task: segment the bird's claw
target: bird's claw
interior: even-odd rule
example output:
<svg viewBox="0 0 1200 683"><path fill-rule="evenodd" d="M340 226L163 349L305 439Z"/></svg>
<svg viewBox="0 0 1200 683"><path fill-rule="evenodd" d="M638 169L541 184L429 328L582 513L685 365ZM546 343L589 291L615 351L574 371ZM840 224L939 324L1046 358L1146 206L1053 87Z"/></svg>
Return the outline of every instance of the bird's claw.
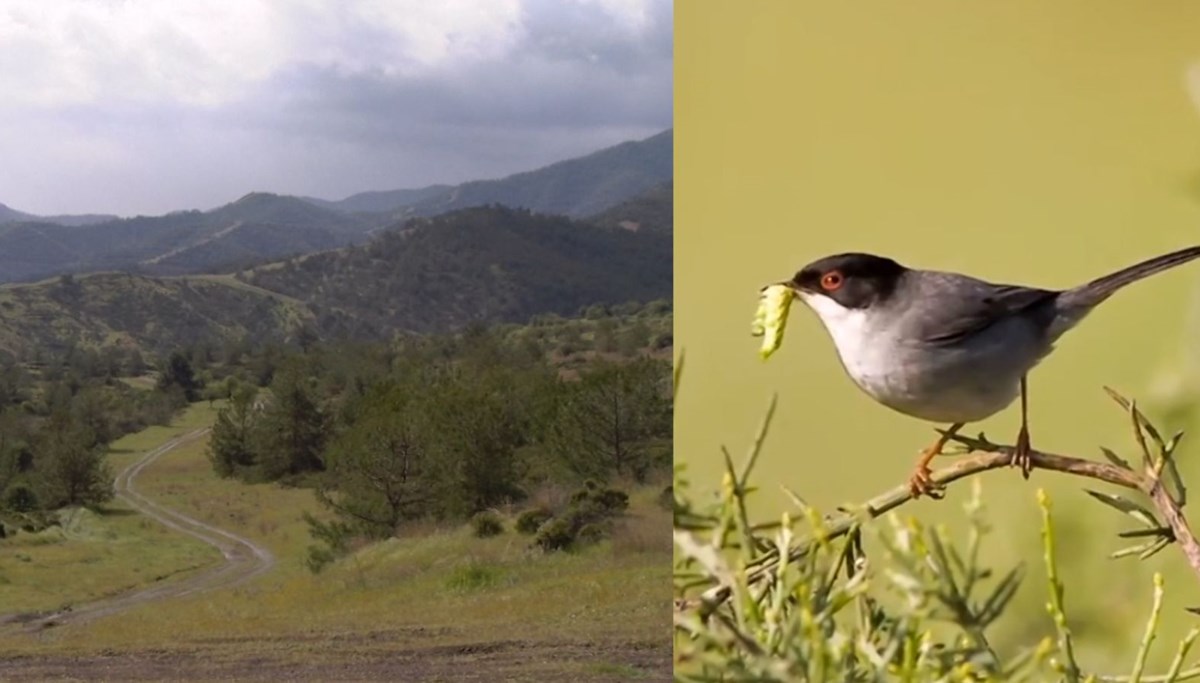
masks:
<svg viewBox="0 0 1200 683"><path fill-rule="evenodd" d="M937 500L942 499L945 495L943 486L933 481L932 476L932 472L928 466L921 465L916 468L909 480L909 489L913 499L917 499L922 495L927 495L931 498Z"/></svg>
<svg viewBox="0 0 1200 683"><path fill-rule="evenodd" d="M1018 434L1014 450L1009 465L1020 468L1024 479L1028 480L1033 467L1031 455L1031 447L1029 433L1023 425Z"/></svg>

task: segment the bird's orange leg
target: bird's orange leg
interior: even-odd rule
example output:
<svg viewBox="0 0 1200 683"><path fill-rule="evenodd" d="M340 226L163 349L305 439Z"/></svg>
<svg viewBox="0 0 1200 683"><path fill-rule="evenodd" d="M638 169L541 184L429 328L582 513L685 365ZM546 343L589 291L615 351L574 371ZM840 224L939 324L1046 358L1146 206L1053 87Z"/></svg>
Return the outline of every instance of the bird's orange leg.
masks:
<svg viewBox="0 0 1200 683"><path fill-rule="evenodd" d="M1032 467L1030 439L1027 424L1027 382L1024 375L1020 380L1021 418L1021 425L1010 464L1021 469L1022 474L1025 479L1029 479Z"/></svg>
<svg viewBox="0 0 1200 683"><path fill-rule="evenodd" d="M963 427L965 423L957 423L950 426L938 439L934 444L924 450L918 460L909 481L910 490L914 498L918 498L923 494L935 499L940 499L943 495L941 486L932 481L929 464L932 459L941 453L946 443Z"/></svg>

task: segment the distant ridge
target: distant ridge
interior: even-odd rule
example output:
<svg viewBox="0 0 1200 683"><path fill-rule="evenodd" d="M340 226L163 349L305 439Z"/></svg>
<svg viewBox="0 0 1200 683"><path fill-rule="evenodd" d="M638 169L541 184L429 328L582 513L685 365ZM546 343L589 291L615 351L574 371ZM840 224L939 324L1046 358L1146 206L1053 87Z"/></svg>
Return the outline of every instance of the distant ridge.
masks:
<svg viewBox="0 0 1200 683"><path fill-rule="evenodd" d="M0 224L19 222L38 222L69 226L78 226L89 225L114 220L118 216L103 214L59 215L41 216L19 211L0 203Z"/></svg>
<svg viewBox="0 0 1200 683"><path fill-rule="evenodd" d="M123 271L151 275L173 275L228 271L275 259L360 244L378 232L413 217L427 217L467 208L494 204L577 218L593 215L637 196L671 179L673 168L673 131L667 130L647 139L627 142L580 157L497 180L474 181L455 186L434 185L419 189L361 193L336 201L254 192L210 211L180 210L161 215L117 219L107 216L46 217L29 214L0 205L0 283L35 280L64 273Z"/></svg>
<svg viewBox="0 0 1200 683"><path fill-rule="evenodd" d="M360 193L335 202L309 199L325 207L348 211L396 212L401 215L427 216L473 206L496 204L579 218L594 214L673 178L673 128L642 140L626 142L580 157L559 162L531 171L514 174L500 179L473 181L454 186L435 185L419 189Z"/></svg>

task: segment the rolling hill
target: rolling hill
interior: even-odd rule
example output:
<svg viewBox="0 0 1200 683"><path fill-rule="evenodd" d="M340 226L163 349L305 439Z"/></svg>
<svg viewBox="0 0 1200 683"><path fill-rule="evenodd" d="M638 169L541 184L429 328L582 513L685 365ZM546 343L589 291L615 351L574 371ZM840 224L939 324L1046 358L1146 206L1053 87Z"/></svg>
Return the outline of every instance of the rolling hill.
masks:
<svg viewBox="0 0 1200 683"><path fill-rule="evenodd" d="M251 193L232 203L210 211L178 211L163 216L120 219L87 226L72 226L38 222L0 224L0 283L33 279L62 273L107 270L123 270L153 274L194 273L345 245L363 238L375 224L360 217L319 207L297 198L263 193Z"/></svg>
<svg viewBox="0 0 1200 683"><path fill-rule="evenodd" d="M455 186L432 186L420 189L356 194L339 201L312 200L323 206L349 212L390 212L397 216L429 216L468 207L495 204L579 218L596 213L646 191L673 177L673 128L643 140L626 142L580 157L499 179L474 181Z"/></svg>
<svg viewBox="0 0 1200 683"><path fill-rule="evenodd" d="M588 218L588 222L604 227L619 228L635 231L655 231L669 234L673 232L673 180L653 187L647 191Z"/></svg>
<svg viewBox="0 0 1200 683"><path fill-rule="evenodd" d="M412 219L365 245L303 257L239 273L237 278L263 289L288 295L309 304L321 335L356 338L387 336L397 330L420 332L446 331L474 322L522 322L539 313L573 314L584 306L596 303L614 304L672 297L672 246L669 234L598 227L564 218L497 206L466 209L430 218Z"/></svg>
<svg viewBox="0 0 1200 683"><path fill-rule="evenodd" d="M0 224L19 222L35 222L74 226L82 226L114 220L118 216L103 214L59 215L45 216L39 216L17 210L0 203Z"/></svg>
<svg viewBox="0 0 1200 683"><path fill-rule="evenodd" d="M354 194L341 200L328 200L312 197L300 197L304 200L322 207L352 213L389 213L404 207L444 195L454 188L449 185L432 185L424 188L383 191L371 191Z"/></svg>
<svg viewBox="0 0 1200 683"><path fill-rule="evenodd" d="M359 245L302 256L242 270L233 275L154 276L118 273L64 276L30 284L0 286L0 350L22 357L75 344L88 347L121 346L156 353L202 341L214 343L251 338L258 343L291 339L302 329L328 339L387 339L399 332L443 332L461 328L473 322L526 322L538 314L573 315L586 306L672 298L672 248L670 231L632 231L497 206L466 209L431 218L413 218Z"/></svg>
<svg viewBox="0 0 1200 683"><path fill-rule="evenodd" d="M44 351L57 352L71 345L90 348L121 347L157 354L201 340L212 341L248 337L263 341L282 340L312 317L304 306L277 295L234 283L204 278L155 278L126 274L102 273L77 277L66 276L41 283L0 287L0 351L20 357L32 357Z"/></svg>
<svg viewBox="0 0 1200 683"><path fill-rule="evenodd" d="M642 193L672 177L673 137L671 129L645 140L627 142L581 157L497 180L476 181L452 187L435 185L420 189L362 193L337 201L256 192L216 209L178 211L162 215L116 219L105 216L39 217L0 206L0 282L28 281L60 274L118 270L153 275L174 275L235 270L256 263L363 242L376 231L411 216L423 217L491 203L577 217L594 214Z"/></svg>

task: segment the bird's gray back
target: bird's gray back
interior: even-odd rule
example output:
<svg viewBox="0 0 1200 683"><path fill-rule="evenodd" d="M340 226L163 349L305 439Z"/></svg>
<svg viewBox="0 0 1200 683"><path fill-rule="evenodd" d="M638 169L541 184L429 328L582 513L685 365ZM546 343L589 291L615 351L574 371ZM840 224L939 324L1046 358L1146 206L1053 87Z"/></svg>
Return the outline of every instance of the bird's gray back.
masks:
<svg viewBox="0 0 1200 683"><path fill-rule="evenodd" d="M1051 350L1045 324L1037 315L993 315L984 325L948 342L929 341L944 338L947 331L961 327L964 321L979 320L991 315L988 301L1004 287L966 276L938 271L909 271L898 284L897 291L869 316L868 342L854 359L842 358L848 372L861 388L880 402L906 414L937 422L973 422L987 417L1009 405L1018 395L1020 378Z"/></svg>

